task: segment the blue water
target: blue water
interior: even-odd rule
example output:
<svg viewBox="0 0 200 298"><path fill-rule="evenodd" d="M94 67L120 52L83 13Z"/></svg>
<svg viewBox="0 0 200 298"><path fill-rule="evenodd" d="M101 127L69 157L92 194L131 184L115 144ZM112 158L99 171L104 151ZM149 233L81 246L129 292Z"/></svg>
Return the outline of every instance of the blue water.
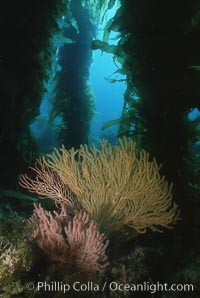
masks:
<svg viewBox="0 0 200 298"><path fill-rule="evenodd" d="M54 147L57 147L58 145L56 134L56 127L59 126L62 120L58 117L52 122L51 122L49 117L52 109L52 106L49 100L49 95L48 93L44 95L40 108L40 113L36 118L34 121L30 126L31 135L35 140L40 149L43 153L50 153Z"/></svg>
<svg viewBox="0 0 200 298"><path fill-rule="evenodd" d="M117 125L110 127L105 130L101 130L103 126L107 121L116 119L120 117L122 111L123 105L123 95L126 88L125 82L119 82L111 83L105 78L118 79L116 80L125 79L125 76L113 74L117 69L117 68L113 61L113 54L103 52L99 50L95 50L97 51L93 51L93 62L90 69L90 75L89 79L92 86L93 91L95 100L96 108L96 112L92 120L91 125L91 142L98 143L100 138L112 138L112 142L115 142L115 138L117 141L117 133L118 127ZM108 11L105 15L104 21L99 27L97 33L96 39L102 40L104 31L103 29L107 21L114 16L119 6L117 2L112 9ZM118 41L119 41L117 32L111 32L108 42L111 45L117 45ZM117 66L120 68L120 65Z"/></svg>
<svg viewBox="0 0 200 298"><path fill-rule="evenodd" d="M200 110L197 108L193 108L195 109L192 109L188 115L188 119L192 121L197 120L195 119L200 118Z"/></svg>
<svg viewBox="0 0 200 298"><path fill-rule="evenodd" d="M99 49L93 53L93 62L91 66L90 75L89 79L92 86L93 91L95 100L96 108L96 112L92 120L91 125L91 131L92 141L98 141L98 138L105 137L107 132L112 134L116 137L118 126L111 127L104 131L101 130L103 125L109 120L113 120L119 117L121 113L123 105L123 94L125 90L126 86L124 82L117 82L113 84L108 81L104 78L112 76L116 68L113 62L112 58L112 54L102 53ZM122 78L122 76L118 76L118 80Z"/></svg>

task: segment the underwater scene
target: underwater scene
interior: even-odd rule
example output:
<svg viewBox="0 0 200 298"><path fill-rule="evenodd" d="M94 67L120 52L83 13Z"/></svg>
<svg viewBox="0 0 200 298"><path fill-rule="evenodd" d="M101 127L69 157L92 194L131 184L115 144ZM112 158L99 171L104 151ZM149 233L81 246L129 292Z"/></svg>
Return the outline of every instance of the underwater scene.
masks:
<svg viewBox="0 0 200 298"><path fill-rule="evenodd" d="M14 298L110 297L163 298L200 298L200 0L194 0L42 0L22 1L6 1L0 10L0 85L1 97L0 134L1 138L0 183L0 298Z"/></svg>

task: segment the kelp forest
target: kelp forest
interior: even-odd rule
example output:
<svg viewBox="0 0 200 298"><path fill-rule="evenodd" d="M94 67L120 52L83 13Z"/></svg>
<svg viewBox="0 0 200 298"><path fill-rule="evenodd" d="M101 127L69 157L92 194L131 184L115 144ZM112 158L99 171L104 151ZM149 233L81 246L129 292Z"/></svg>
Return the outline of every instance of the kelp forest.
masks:
<svg viewBox="0 0 200 298"><path fill-rule="evenodd" d="M20 1L5 2L0 9L0 86L1 94L0 135L1 139L0 204L0 296L5 298L30 297L130 297L159 298L200 297L200 69L200 2L196 0L55 0ZM109 120L105 120L101 128L101 134L92 132L91 127L99 116L96 95L89 77L96 52L110 56L115 69L111 77L105 78L113 90L117 84L124 84L124 95L113 95L116 104L111 103L106 88L99 87L98 96L111 116ZM123 107L117 113L112 112L118 105L120 99ZM100 66L102 71L109 66L105 63Z"/></svg>

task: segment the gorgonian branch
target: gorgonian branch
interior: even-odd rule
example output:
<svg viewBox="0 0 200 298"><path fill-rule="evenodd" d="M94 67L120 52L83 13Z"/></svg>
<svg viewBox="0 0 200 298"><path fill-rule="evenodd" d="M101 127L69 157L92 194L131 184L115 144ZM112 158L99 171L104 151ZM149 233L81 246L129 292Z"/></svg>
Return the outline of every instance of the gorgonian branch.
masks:
<svg viewBox="0 0 200 298"><path fill-rule="evenodd" d="M50 169L44 162L42 158L38 158L35 163L35 167L30 167L31 170L36 174L35 179L31 179L25 174L22 175L19 181L20 186L26 189L30 192L35 193L41 198L47 198L54 199L56 204L64 204L73 208L78 207L76 198L67 185L64 184L56 172Z"/></svg>

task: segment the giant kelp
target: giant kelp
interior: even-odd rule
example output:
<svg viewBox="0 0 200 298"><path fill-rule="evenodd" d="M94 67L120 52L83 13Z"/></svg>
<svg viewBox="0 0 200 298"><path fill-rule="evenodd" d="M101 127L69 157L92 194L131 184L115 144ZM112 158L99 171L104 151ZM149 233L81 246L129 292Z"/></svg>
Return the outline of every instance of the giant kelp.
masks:
<svg viewBox="0 0 200 298"><path fill-rule="evenodd" d="M1 120L1 181L5 187L14 187L19 168L33 160L37 153L37 147L30 134L29 125L39 113L39 106L43 95L45 91L45 86L44 82L48 79L51 73L52 61L52 52L53 50L52 39L59 29L58 22L64 9L66 11L66 0L61 0L51 4L47 1L35 1L31 4L24 1L12 3L12 10L7 2L1 11L2 29L1 42L2 46L0 51L1 59L1 84L2 88L1 99L2 97Z"/></svg>
<svg viewBox="0 0 200 298"><path fill-rule="evenodd" d="M120 37L117 46L109 45L107 37L102 41L94 41L92 45L92 49L100 49L107 52L113 53L113 59L117 59L121 64L123 71L127 76L127 88L124 99L124 110L121 120L120 135L123 131L128 134L127 118L129 118L130 133L134 125L135 136L137 139L139 135L144 146L150 151L157 156L162 163L166 160L164 138L173 140L171 143L173 147L168 148L173 156L173 151L178 151L182 148L187 148L187 143L190 138L185 122L187 113L192 107L199 106L198 77L197 71L199 66L194 67L194 62L198 63L198 50L199 45L197 36L199 28L199 9L197 0L189 3L177 2L173 10L171 10L171 2L165 3L165 9L161 11L159 6L155 0L152 4L146 1L139 3L128 1L121 1L121 6L118 10L115 15L108 23L106 27L107 35L112 31L118 32ZM177 161L181 169L182 163L183 155L188 153L181 152ZM180 132L176 138L173 134L173 125ZM175 19L174 10L179 10L177 17ZM174 123L168 120L168 117L174 119ZM157 146L163 144L163 149ZM168 16L172 17L168 23ZM157 138L162 139L160 143Z"/></svg>
<svg viewBox="0 0 200 298"><path fill-rule="evenodd" d="M59 50L59 63L61 64L61 68L54 79L58 82L56 90L56 96L52 98L53 108L51 117L52 119L59 115L62 119L62 123L60 127L58 127L58 139L60 143L64 143L68 147L74 146L78 147L80 143L88 143L88 138L90 121L94 111L94 102L92 92L88 81L89 71L92 56L91 55L90 45L95 32L95 26L91 20L91 15L87 5L82 5L81 1L78 1L69 3L69 11L64 15L66 24L62 28L63 34L74 41L71 45L64 43Z"/></svg>
<svg viewBox="0 0 200 298"><path fill-rule="evenodd" d="M105 18L106 12L111 9L118 1L114 0L104 1L85 1L82 0L69 3L70 12L66 13L66 21L68 25L64 28L65 35L73 39L74 43L70 45L65 45L60 48L60 63L62 67L56 78L58 81L57 93L53 101L54 106L53 113L54 117L58 115L62 117L62 124L58 129L58 138L60 143L64 143L66 147L70 148L72 146L78 147L82 143L88 143L90 124L95 108L92 90L88 81L89 73L89 68L92 61L92 50L97 41L92 42L96 35L97 26L102 23ZM106 46L106 42L104 42L104 50ZM97 49L101 46L97 45ZM69 58L73 55L73 59ZM108 44L108 49L110 48Z"/></svg>
<svg viewBox="0 0 200 298"><path fill-rule="evenodd" d="M181 207L183 219L178 231L169 242L174 244L174 254L179 254L179 259L187 265L187 259L181 249L184 245L186 251L198 256L199 246L197 239L197 232L200 228L198 216L200 206L199 201L200 190L199 185L199 155L194 150L199 134L199 119L191 122L187 117L188 113L195 107L200 108L199 76L200 46L199 38L200 32L200 10L199 1L168 1L164 3L156 0L152 1L145 0L139 1L121 0L121 6L114 17L107 25L103 42L98 41L93 43L94 48L100 48L106 51L113 51L114 56L120 63L127 76L127 89L125 93L123 111L121 117L106 124L104 128L108 127L113 124L120 123L119 135L130 137L137 141L138 145L145 148L149 153L163 163L163 171L169 180L174 182L174 194ZM120 39L116 48L109 47L108 35L113 31L118 32ZM179 271L174 263L174 270ZM168 261L167 250L165 256ZM122 52L122 57L118 54ZM168 246L168 250L173 249Z"/></svg>

